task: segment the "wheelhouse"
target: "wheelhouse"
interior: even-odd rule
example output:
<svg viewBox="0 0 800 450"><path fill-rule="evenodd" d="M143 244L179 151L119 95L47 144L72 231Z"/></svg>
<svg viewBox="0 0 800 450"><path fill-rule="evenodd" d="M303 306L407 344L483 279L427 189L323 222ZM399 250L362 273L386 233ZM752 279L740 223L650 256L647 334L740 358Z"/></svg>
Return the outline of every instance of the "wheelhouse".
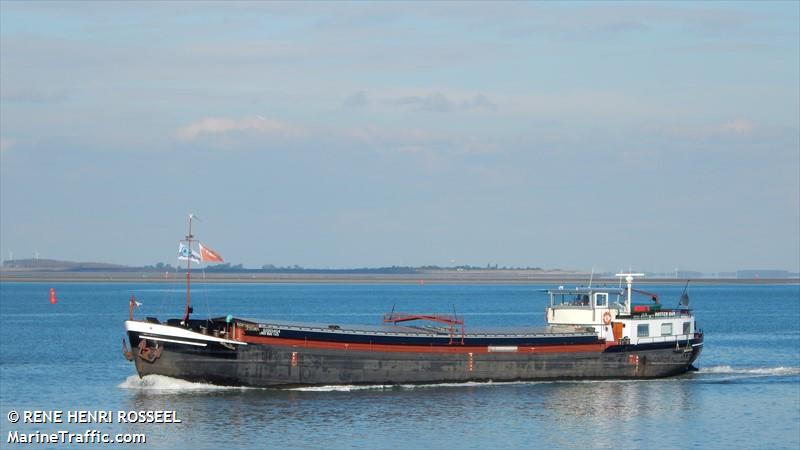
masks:
<svg viewBox="0 0 800 450"><path fill-rule="evenodd" d="M545 314L548 325L552 327L573 327L594 330L600 338L608 342L642 344L664 342L687 342L699 333L693 316L688 306L688 296L682 297L679 306L673 309L664 308L657 294L633 288L633 277L643 274L619 274L627 283L626 288L584 287L565 289L562 285L558 289L548 290L549 300ZM643 302L633 303L633 292L649 298Z"/></svg>
<svg viewBox="0 0 800 450"><path fill-rule="evenodd" d="M547 291L550 297L549 306L557 309L568 308L566 309L579 308L593 309L600 308L607 308L612 304L621 306L624 299L624 290L620 289L592 288L585 288L563 289L563 286L556 290Z"/></svg>

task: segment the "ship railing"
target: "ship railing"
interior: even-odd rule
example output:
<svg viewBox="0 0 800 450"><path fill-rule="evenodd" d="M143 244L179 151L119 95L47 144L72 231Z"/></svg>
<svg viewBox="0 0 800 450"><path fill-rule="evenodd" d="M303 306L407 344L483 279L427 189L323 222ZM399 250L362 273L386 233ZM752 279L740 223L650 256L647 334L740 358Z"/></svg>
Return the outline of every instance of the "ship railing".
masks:
<svg viewBox="0 0 800 450"><path fill-rule="evenodd" d="M550 306L553 309L573 309L588 310L597 309L590 304L583 304L565 303L563 304L554 304ZM606 308L604 307L597 307L600 308Z"/></svg>
<svg viewBox="0 0 800 450"><path fill-rule="evenodd" d="M682 341L686 341L691 339L695 334L683 334L679 335L660 336L652 337L642 337L638 338L638 344L649 343L669 342Z"/></svg>

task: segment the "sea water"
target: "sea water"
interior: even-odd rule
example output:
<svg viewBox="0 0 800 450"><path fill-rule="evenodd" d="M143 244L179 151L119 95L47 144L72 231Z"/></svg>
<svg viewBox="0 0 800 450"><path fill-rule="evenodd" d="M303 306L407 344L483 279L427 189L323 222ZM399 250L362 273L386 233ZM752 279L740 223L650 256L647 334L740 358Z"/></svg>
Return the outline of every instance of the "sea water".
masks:
<svg viewBox="0 0 800 450"><path fill-rule="evenodd" d="M800 448L800 285L695 284L689 287L691 305L705 334L705 348L696 364L700 371L669 379L637 381L570 381L381 386L331 386L282 390L222 387L155 376L139 379L132 364L122 357L123 321L127 318L130 295L142 304L135 316L179 317L183 309L184 287L176 283L0 283L0 448L30 448L38 445L8 444L10 433L51 433L65 431L84 436L91 430L109 434L136 433L147 435L143 447L156 448L647 448ZM194 318L228 316L321 322L327 324L378 323L387 311L456 313L465 317L466 327L543 325L547 285L461 285L197 284L193 292ZM27 412L109 411L115 418L109 423L30 423L10 421L9 414ZM174 411L180 423L120 423L115 414L133 411ZM684 287L675 285L648 285L645 289L659 293L666 308L675 305ZM103 448L103 444L71 444L63 447ZM49 288L56 288L57 304L49 303Z"/></svg>

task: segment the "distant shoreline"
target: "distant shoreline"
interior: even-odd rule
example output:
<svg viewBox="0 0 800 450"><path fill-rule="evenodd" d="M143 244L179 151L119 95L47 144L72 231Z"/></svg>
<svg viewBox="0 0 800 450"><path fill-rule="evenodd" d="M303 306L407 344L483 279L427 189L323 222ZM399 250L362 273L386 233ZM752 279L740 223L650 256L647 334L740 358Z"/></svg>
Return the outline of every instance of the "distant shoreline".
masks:
<svg viewBox="0 0 800 450"><path fill-rule="evenodd" d="M192 278L196 282L219 283L259 283L280 284L301 283L324 284L551 284L560 283L572 285L585 285L589 283L589 275L572 273L552 274L508 273L498 273L494 274L447 271L412 274L308 274L274 273L245 274L229 273L208 273L194 272ZM152 273L82 272L40 272L10 273L0 273L0 282L75 282L152 283L158 284L169 283L183 283L186 277L181 273L171 273L169 277ZM794 278L690 278L692 284L800 284L800 279ZM684 284L688 279L662 278L644 278L637 279L637 284ZM592 281L593 285L619 285L619 278L594 277Z"/></svg>

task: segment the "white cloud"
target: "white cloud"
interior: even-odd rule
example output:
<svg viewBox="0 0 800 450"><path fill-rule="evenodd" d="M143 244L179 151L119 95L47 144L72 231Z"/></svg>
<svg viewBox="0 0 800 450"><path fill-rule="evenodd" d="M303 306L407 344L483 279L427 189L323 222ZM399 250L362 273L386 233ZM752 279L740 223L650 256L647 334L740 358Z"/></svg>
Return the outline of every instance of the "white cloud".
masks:
<svg viewBox="0 0 800 450"><path fill-rule="evenodd" d="M452 99L446 95L438 91L423 95L412 95L387 99L383 102L390 105L411 107L422 111L435 112L448 112L456 110L492 110L496 109L496 105L483 94L477 94L471 97L462 99Z"/></svg>
<svg viewBox="0 0 800 450"><path fill-rule="evenodd" d="M729 132L737 134L749 134L755 129L755 125L752 121L745 119L740 118L731 122L725 123L719 126L719 131Z"/></svg>
<svg viewBox="0 0 800 450"><path fill-rule="evenodd" d="M176 134L179 139L185 141L190 141L195 140L204 135L213 135L226 134L236 132L252 132L260 134L282 137L299 137L305 135L305 131L301 127L278 120L259 116L238 119L224 118L205 118L178 129Z"/></svg>

